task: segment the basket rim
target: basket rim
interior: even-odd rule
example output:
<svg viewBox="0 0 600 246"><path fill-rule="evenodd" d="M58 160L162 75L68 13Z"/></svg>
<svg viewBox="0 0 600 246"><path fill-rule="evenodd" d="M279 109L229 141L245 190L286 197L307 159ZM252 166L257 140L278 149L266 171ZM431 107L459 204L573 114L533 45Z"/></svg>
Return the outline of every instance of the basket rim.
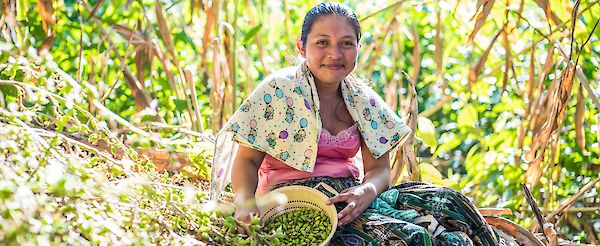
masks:
<svg viewBox="0 0 600 246"><path fill-rule="evenodd" d="M270 193L281 192L279 193L294 192L309 192L313 195L317 196L324 200L329 200L330 198L322 192L315 188L307 186L297 185L292 185L288 186L280 187L270 191L261 196L266 196ZM322 208L318 206L317 207L327 214L331 221L331 230L327 238L321 245L327 245L330 240L331 240L337 229L338 221L337 214L337 210L333 204L319 204L325 206ZM266 214L262 214L263 211L259 208L261 213L260 218L262 222ZM330 216L329 212L327 210L331 210L334 214ZM269 211L273 208L265 210L265 211Z"/></svg>
<svg viewBox="0 0 600 246"><path fill-rule="evenodd" d="M275 193L279 192L281 193L299 191L303 191L310 192L322 199L325 200L329 200L330 198L322 192L317 189L311 187L299 185L289 185L291 186L286 186L275 189L264 194L262 195L266 196L270 193ZM338 212L333 204L326 205L328 204L323 204L324 206L323 210L325 210L333 208L333 212L334 211ZM331 219L336 221L337 223L337 216L332 216L336 218L331 218ZM261 220L264 215L261 214Z"/></svg>

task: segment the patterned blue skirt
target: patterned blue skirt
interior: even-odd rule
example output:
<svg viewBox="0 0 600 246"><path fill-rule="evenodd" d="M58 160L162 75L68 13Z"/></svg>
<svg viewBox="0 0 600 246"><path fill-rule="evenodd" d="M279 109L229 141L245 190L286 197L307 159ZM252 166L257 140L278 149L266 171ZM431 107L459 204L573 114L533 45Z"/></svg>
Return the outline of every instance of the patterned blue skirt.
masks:
<svg viewBox="0 0 600 246"><path fill-rule="evenodd" d="M407 182L390 188L379 196L364 213L349 224L337 229L336 233L330 244L335 245L472 245L504 245L503 241L464 195L452 189L420 182ZM359 181L353 178L341 178L316 177L296 180L273 187L277 188L290 185L300 185L314 187L321 182L325 183L332 187L339 192L350 187L358 185ZM319 186L319 190L330 197L334 195ZM336 206L339 213L346 205L339 202Z"/></svg>

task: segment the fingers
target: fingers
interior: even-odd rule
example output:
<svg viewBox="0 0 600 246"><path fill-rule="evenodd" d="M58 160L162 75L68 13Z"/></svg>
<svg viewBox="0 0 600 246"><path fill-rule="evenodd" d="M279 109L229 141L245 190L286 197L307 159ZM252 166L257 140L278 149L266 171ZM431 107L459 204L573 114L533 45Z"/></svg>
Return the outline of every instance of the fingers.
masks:
<svg viewBox="0 0 600 246"><path fill-rule="evenodd" d="M252 208L244 208L239 210L235 212L234 218L238 221L244 224L244 226L237 226L237 233L247 235L246 227L252 223L252 218L258 215L258 209Z"/></svg>
<svg viewBox="0 0 600 246"><path fill-rule="evenodd" d="M358 209L356 209L356 201L352 201L348 203L348 204L343 210L338 213L338 225L341 226L351 223L358 215Z"/></svg>
<svg viewBox="0 0 600 246"><path fill-rule="evenodd" d="M251 222L251 214L249 213L244 213L242 214L236 214L234 218L239 221L243 223L248 224ZM241 226L237 226L237 233L246 235L246 233L245 229Z"/></svg>
<svg viewBox="0 0 600 246"><path fill-rule="evenodd" d="M236 213L234 216L235 219L241 222L245 223L249 223L251 222L251 218L253 214L249 212L239 212L241 213Z"/></svg>
<svg viewBox="0 0 600 246"><path fill-rule="evenodd" d="M340 202L346 202L347 206L338 213L338 226L342 226L351 222L357 216L356 209L356 199L355 195L349 192L345 193L349 190L345 190L345 191L329 199L328 204L332 204Z"/></svg>
<svg viewBox="0 0 600 246"><path fill-rule="evenodd" d="M352 196L352 194L348 193L341 193L333 197L328 200L328 205L340 202L346 202L350 200Z"/></svg>

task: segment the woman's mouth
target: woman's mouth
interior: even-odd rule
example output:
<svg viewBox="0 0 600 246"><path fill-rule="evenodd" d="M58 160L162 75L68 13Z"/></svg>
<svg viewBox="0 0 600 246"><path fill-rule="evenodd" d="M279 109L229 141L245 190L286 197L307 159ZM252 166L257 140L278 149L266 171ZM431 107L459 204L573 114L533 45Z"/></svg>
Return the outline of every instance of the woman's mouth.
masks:
<svg viewBox="0 0 600 246"><path fill-rule="evenodd" d="M338 70L343 69L345 68L344 64L321 64L321 67L332 70Z"/></svg>

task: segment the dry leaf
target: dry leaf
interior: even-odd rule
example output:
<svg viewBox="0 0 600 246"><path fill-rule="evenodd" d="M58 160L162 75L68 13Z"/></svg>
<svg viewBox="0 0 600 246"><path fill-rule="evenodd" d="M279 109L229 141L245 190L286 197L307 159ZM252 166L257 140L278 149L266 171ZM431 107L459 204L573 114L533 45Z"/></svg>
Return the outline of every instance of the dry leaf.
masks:
<svg viewBox="0 0 600 246"><path fill-rule="evenodd" d="M419 40L420 40L415 26L412 27L411 32L413 39L414 45L413 49L413 53L411 57L411 62L413 66L413 72L410 78L411 78L412 81L417 81L418 78L420 74L421 66L421 58Z"/></svg>
<svg viewBox="0 0 600 246"><path fill-rule="evenodd" d="M413 146L409 146L405 145L404 147L408 163L407 163L409 168L408 168L410 176L410 180L413 181L419 181L420 179L420 172L418 167L418 163L416 159L416 157Z"/></svg>
<svg viewBox="0 0 600 246"><path fill-rule="evenodd" d="M555 128L562 123L563 119L565 115L564 113L571 96L572 88L575 73L577 66L577 62L573 65L567 66L566 70L568 70L564 77L561 78L561 84L559 90L559 94L561 103L559 103L560 107L558 108L558 112L556 118Z"/></svg>
<svg viewBox="0 0 600 246"><path fill-rule="evenodd" d="M219 40L215 38L213 41L213 45L214 51L212 52L213 56L212 76L211 95L211 106L213 109L212 119L214 119L212 129L221 129L222 125L221 124L220 118L222 107L221 108L222 100L223 96L221 92L221 83L222 77L221 68L221 64L219 60L221 56L220 53L220 44Z"/></svg>
<svg viewBox="0 0 600 246"><path fill-rule="evenodd" d="M52 27L56 22L56 21L53 14L54 13L54 9L52 4L53 0L38 0L37 3L38 11L40 16L42 20L42 26L45 34L48 36L52 35L53 31L50 31Z"/></svg>
<svg viewBox="0 0 600 246"><path fill-rule="evenodd" d="M136 67L136 76L139 82L140 81L144 81L144 73L148 58L149 57L146 49L136 49L134 60Z"/></svg>
<svg viewBox="0 0 600 246"><path fill-rule="evenodd" d="M535 111L529 111L532 109L534 100L534 93L533 93L535 86L535 45L532 45L530 49L530 60L529 73L529 77L527 89L528 101L529 102L528 107L528 111L535 114ZM541 94L539 94L538 97L541 97Z"/></svg>
<svg viewBox="0 0 600 246"><path fill-rule="evenodd" d="M45 54L48 53L53 46L53 42L54 38L52 34L51 36L47 37L38 48L37 50L39 55Z"/></svg>
<svg viewBox="0 0 600 246"><path fill-rule="evenodd" d="M506 89L508 81L510 68L512 67L512 56L511 49L508 37L507 26L505 25L502 33L504 45L505 53L505 69L503 77L502 87L500 95L502 95Z"/></svg>
<svg viewBox="0 0 600 246"><path fill-rule="evenodd" d="M584 120L585 107L584 106L584 101L582 84L580 84L578 91L577 102L576 106L575 119L575 124L576 142L578 146L584 155L589 155L585 147L585 131L583 126Z"/></svg>
<svg viewBox="0 0 600 246"><path fill-rule="evenodd" d="M493 216L508 215L512 215L513 213L511 209L505 208L478 208L477 210L479 211L481 215L486 216Z"/></svg>
<svg viewBox="0 0 600 246"><path fill-rule="evenodd" d="M211 35L215 26L216 20L218 18L219 6L220 1L211 1L204 5L203 5L206 16L206 20L204 28L202 31L203 35L202 38L202 42L203 46L199 54L202 58L199 64L198 68L199 72L204 71L208 67L206 63L208 56L208 49L212 42Z"/></svg>
<svg viewBox="0 0 600 246"><path fill-rule="evenodd" d="M401 147L396 153L394 159L391 163L390 178L390 186L396 185L398 182L403 170L405 165L408 161L404 154L403 149L404 151L404 147Z"/></svg>
<svg viewBox="0 0 600 246"><path fill-rule="evenodd" d="M137 46L141 44L145 44L146 42L146 38L139 31L130 29L130 28L117 24L112 24L111 27L124 38L129 40L130 39L131 39L131 43Z"/></svg>
<svg viewBox="0 0 600 246"><path fill-rule="evenodd" d="M98 1L97 1L95 5L93 7L91 11L89 11L89 17L87 18L88 22L90 18L95 17L95 14L99 8L104 2L104 0L100 0Z"/></svg>
<svg viewBox="0 0 600 246"><path fill-rule="evenodd" d="M123 69L123 72L125 80L128 86L131 90L133 95L136 107L136 109L141 110L145 108L150 106L151 101L149 96L140 83L131 73L128 69Z"/></svg>
<svg viewBox="0 0 600 246"><path fill-rule="evenodd" d="M164 12L162 8L162 3L158 0L157 0L155 6L158 28L159 26L159 31L166 45L169 52L173 58L173 62L176 67L179 67L177 56L171 34L169 26L168 26Z"/></svg>
<svg viewBox="0 0 600 246"><path fill-rule="evenodd" d="M542 148L542 153L540 153L539 157L537 157L534 161L530 163L525 175L526 182L532 187L534 187L537 182L538 182L542 175L542 171L541 164L543 158L542 158L544 150Z"/></svg>
<svg viewBox="0 0 600 246"><path fill-rule="evenodd" d="M550 48L547 55L546 60L543 67L538 79L537 85L536 94L532 93L533 99L531 99L533 104L530 110L531 119L529 127L535 134L541 129L543 121L538 120L541 119L545 119L549 114L548 109L552 98L554 98L549 95L555 90L553 88L557 87L559 83L559 77L555 78L544 99L544 103L540 104L541 99L543 98L544 82L546 79L546 77L554 65L554 48ZM533 79L533 75L532 77L530 73L530 79Z"/></svg>
<svg viewBox="0 0 600 246"><path fill-rule="evenodd" d="M441 11L441 7L437 9L436 18L436 34L434 42L435 50L435 54L436 72L436 76L438 76L438 80L441 79L443 80L442 71L444 67L443 60L443 41L444 39L442 27Z"/></svg>
<svg viewBox="0 0 600 246"><path fill-rule="evenodd" d="M471 44L475 37L477 33L483 25L484 24L487 17L490 13L495 1L496 0L478 0L477 5L476 11L478 11L480 6L483 5L482 7L482 11L477 14L476 21L474 28L468 39L467 44Z"/></svg>
<svg viewBox="0 0 600 246"><path fill-rule="evenodd" d="M478 0L476 4L475 11L476 9L476 13L478 12L480 8L483 4L485 0ZM477 15L475 13L470 19L471 22Z"/></svg>
<svg viewBox="0 0 600 246"><path fill-rule="evenodd" d="M409 90L410 94L409 99L409 115L406 124L410 127L412 131L409 136L406 143L403 146L405 155L408 163L406 163L409 171L411 180L414 181L418 181L420 177L416 156L413 145L415 135L417 126L418 112L418 108L416 96L416 90L414 86L414 81L409 79Z"/></svg>
<svg viewBox="0 0 600 246"><path fill-rule="evenodd" d="M541 148L543 152L549 142L551 134L562 124L566 108L571 96L571 94L574 76L577 66L578 60L573 64L571 64L569 59L567 65L563 70L560 77L559 84L556 88L549 91L553 101L551 104L551 112L543 126L540 134L535 134L532 143L531 149L527 154L527 158L529 159L533 158L537 150ZM538 159L543 155L538 155Z"/></svg>
<svg viewBox="0 0 600 246"><path fill-rule="evenodd" d="M559 26L563 23L557 15L551 10L549 1L547 0L534 0L539 7L543 9L546 14L546 17L554 22L554 24Z"/></svg>
<svg viewBox="0 0 600 246"><path fill-rule="evenodd" d="M407 104L404 105L404 112L407 112L408 116L406 122L412 131L403 145L399 149L396 154L396 160L393 162L390 184L395 185L400 177L402 171L405 166L408 167L409 177L410 180L415 181L419 180L419 171L416 156L413 145L416 131L418 114L418 107L416 97L416 92L413 83L405 72L404 74L409 80L409 91Z"/></svg>
<svg viewBox="0 0 600 246"><path fill-rule="evenodd" d="M477 64L470 70L469 77L469 84L471 88L473 85L477 80L478 75L480 74L491 50L493 46L500 34L501 34L502 30L500 30L494 37L480 58Z"/></svg>
<svg viewBox="0 0 600 246"><path fill-rule="evenodd" d="M165 68L169 66L169 61L168 59L162 51L161 46L159 45L154 45L154 44L150 47L152 48L152 52L151 53L155 55ZM181 91L177 85L173 74L170 69L164 69L165 72L170 86L172 90L174 90L176 94L179 99L183 98ZM152 58L151 61L153 60Z"/></svg>

